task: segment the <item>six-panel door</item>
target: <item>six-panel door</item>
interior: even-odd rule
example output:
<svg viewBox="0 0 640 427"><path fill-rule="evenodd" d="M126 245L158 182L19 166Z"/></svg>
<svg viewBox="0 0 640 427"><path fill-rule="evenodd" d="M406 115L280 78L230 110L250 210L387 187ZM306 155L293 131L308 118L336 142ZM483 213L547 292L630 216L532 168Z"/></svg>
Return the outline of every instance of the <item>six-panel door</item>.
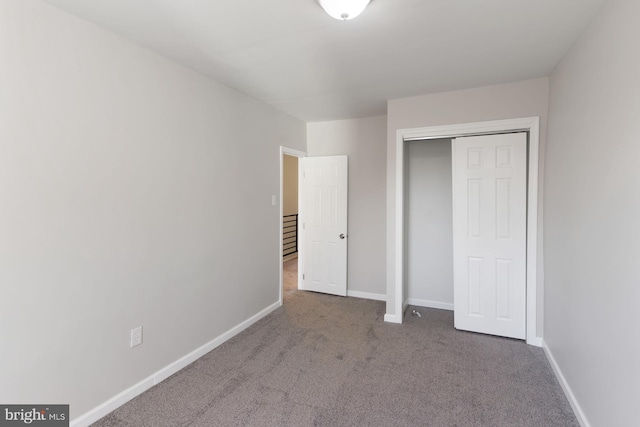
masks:
<svg viewBox="0 0 640 427"><path fill-rule="evenodd" d="M526 327L526 251L527 137L526 133L507 134L456 138L453 142L453 211L454 257L454 311L455 327L459 329L521 339L525 339Z"/></svg>
<svg viewBox="0 0 640 427"><path fill-rule="evenodd" d="M347 292L347 181L348 169L347 156L328 156L324 157L309 157L301 159L302 169L301 183L304 189L303 212L302 220L304 277L302 289L307 290L345 296Z"/></svg>

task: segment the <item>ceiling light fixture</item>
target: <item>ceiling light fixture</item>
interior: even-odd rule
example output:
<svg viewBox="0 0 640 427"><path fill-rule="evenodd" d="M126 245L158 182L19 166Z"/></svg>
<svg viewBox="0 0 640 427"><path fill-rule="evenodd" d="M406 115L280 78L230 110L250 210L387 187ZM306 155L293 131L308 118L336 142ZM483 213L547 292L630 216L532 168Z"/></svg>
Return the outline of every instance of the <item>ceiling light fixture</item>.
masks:
<svg viewBox="0 0 640 427"><path fill-rule="evenodd" d="M369 3L371 0L319 0L320 4L326 12L328 14L332 17L339 20L349 20L354 18L361 14Z"/></svg>

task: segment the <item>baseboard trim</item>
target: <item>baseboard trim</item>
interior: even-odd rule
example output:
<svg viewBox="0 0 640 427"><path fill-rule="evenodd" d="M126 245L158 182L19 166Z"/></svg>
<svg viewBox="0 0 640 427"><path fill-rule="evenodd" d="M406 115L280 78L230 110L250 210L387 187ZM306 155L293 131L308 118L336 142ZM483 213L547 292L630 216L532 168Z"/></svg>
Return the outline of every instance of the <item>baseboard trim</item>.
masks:
<svg viewBox="0 0 640 427"><path fill-rule="evenodd" d="M392 315L387 313L387 314L384 315L384 321L390 323L402 324L402 315L398 316L399 315Z"/></svg>
<svg viewBox="0 0 640 427"><path fill-rule="evenodd" d="M348 297L352 297L372 300L381 301L386 301L386 295L384 294L371 293L367 292L357 291L351 290L347 290L347 295Z"/></svg>
<svg viewBox="0 0 640 427"><path fill-rule="evenodd" d="M539 347L543 347L543 339L540 337L534 337L530 339L528 337L526 340L527 344L532 346Z"/></svg>
<svg viewBox="0 0 640 427"><path fill-rule="evenodd" d="M439 302L435 301L412 298L408 298L404 305L405 310L407 305L429 308L439 309L451 311L454 311L454 304L450 303ZM543 341L541 337L534 337L526 340L527 344L538 347L543 347Z"/></svg>
<svg viewBox="0 0 640 427"><path fill-rule="evenodd" d="M542 341L542 347L556 376L563 390L565 395L569 402L579 423L583 427L592 427L588 420L566 379L563 374L552 353L544 341Z"/></svg>
<svg viewBox="0 0 640 427"><path fill-rule="evenodd" d="M172 375L249 327L281 306L279 301L267 307L258 313L227 331L205 344L163 368L153 374L82 415L76 418L70 422L70 427L86 427L98 420L129 401Z"/></svg>
<svg viewBox="0 0 640 427"><path fill-rule="evenodd" d="M408 298L407 301L408 305L418 306L421 307L439 309L453 311L455 306L451 303L447 303L429 300L426 300L414 298Z"/></svg>

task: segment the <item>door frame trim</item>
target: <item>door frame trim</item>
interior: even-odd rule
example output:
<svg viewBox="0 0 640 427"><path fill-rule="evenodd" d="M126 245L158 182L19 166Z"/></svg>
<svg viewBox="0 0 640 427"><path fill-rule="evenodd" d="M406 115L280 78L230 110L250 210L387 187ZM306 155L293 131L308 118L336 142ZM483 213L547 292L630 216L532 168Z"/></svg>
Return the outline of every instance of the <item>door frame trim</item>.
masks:
<svg viewBox="0 0 640 427"><path fill-rule="evenodd" d="M538 299L538 286L544 286L537 283L538 245L538 192L540 121L539 116L523 118L449 125L402 129L396 131L396 168L395 177L396 181L395 226L395 281L388 287L395 296L394 314L385 314L385 322L402 323L404 310L406 309L404 290L405 273L404 268L404 251L405 240L404 236L405 170L405 143L410 141L451 138L474 135L482 135L520 131L529 132L527 187L527 225L526 326L526 342L531 345L542 346L542 337L537 335L538 306L542 304Z"/></svg>
<svg viewBox="0 0 640 427"><path fill-rule="evenodd" d="M279 146L279 153L280 174L279 189L279 227L278 258L279 280L279 305L283 306L283 224L282 220L283 216L283 191L284 169L284 155L287 155L299 158L308 157L306 152L294 149L284 146ZM298 281L299 287L301 282L301 269L298 267ZM300 188L298 188L298 213L300 210ZM300 250L298 253L298 260L299 266L302 258ZM298 182L300 181L300 177L298 175ZM298 233L298 238L300 238L300 233Z"/></svg>

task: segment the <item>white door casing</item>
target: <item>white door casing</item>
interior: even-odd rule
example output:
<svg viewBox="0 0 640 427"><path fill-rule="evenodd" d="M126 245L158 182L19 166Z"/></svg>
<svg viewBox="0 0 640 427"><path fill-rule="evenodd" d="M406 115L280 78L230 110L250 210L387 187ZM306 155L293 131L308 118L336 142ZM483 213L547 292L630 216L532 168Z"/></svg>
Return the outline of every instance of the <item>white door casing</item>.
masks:
<svg viewBox="0 0 640 427"><path fill-rule="evenodd" d="M527 180L527 133L510 134L463 137L454 139L452 146L453 154L453 216L454 252L454 326L459 329L521 339L526 338Z"/></svg>
<svg viewBox="0 0 640 427"><path fill-rule="evenodd" d="M300 225L302 229L302 289L342 296L347 295L347 199L348 161L347 155L339 156L309 157L300 160L301 179L301 212Z"/></svg>

